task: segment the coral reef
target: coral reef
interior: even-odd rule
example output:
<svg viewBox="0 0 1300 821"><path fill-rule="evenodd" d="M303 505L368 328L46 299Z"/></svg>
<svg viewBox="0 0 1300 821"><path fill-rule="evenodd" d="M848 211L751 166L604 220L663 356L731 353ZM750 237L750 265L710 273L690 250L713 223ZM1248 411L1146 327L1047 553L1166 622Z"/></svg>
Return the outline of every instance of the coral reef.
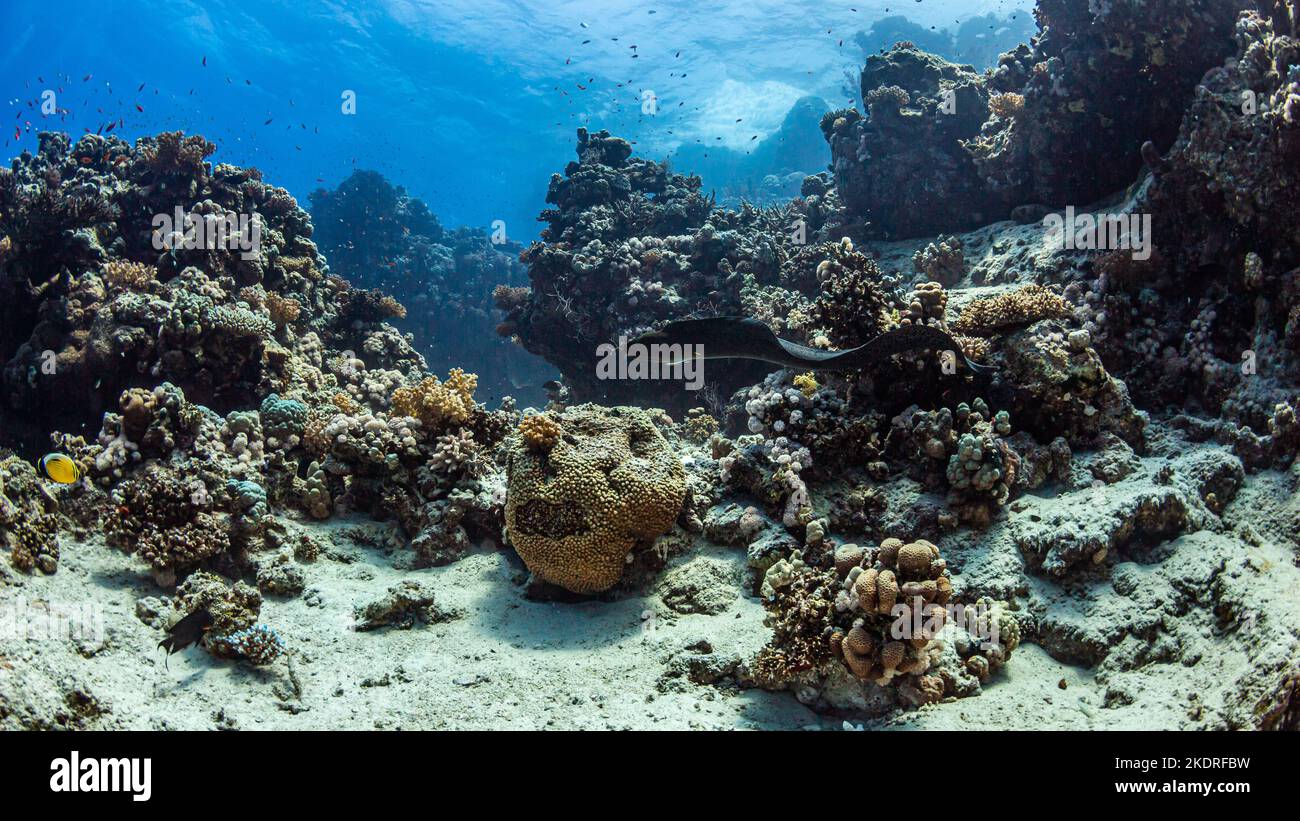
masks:
<svg viewBox="0 0 1300 821"><path fill-rule="evenodd" d="M4 407L19 420L39 412L54 425L74 429L97 418L124 389L170 380L197 400L224 410L249 404L287 378L288 353L308 334L361 347L351 326L341 327L311 234L311 221L286 191L263 183L255 170L204 163L213 146L200 138L169 133L128 144L116 138L89 134L72 144L64 134L42 134L39 153L24 155L0 174L1 232L12 248L0 264L3 295ZM269 293L300 306L296 319L276 325L265 305ZM155 228L150 215L164 215L174 234ZM181 241L185 231L203 240Z"/></svg>
<svg viewBox="0 0 1300 821"><path fill-rule="evenodd" d="M217 510L215 502L201 482L197 485L186 484L181 473L159 466L151 467L124 480L114 491L114 505L105 522L105 534L110 543L136 554L156 570L173 572L191 569L206 560L225 553L231 548L231 526L226 515Z"/></svg>
<svg viewBox="0 0 1300 821"><path fill-rule="evenodd" d="M866 107L865 114L851 109L827 113L821 124L831 150L835 185L850 220L873 234L888 237L932 235L942 230L964 230L998 217L988 202L972 157L962 144L977 137L988 112L988 91L980 76L967 66L957 65L901 42L884 54L868 56L860 78L861 97Z"/></svg>
<svg viewBox="0 0 1300 821"><path fill-rule="evenodd" d="M1108 364L1122 379L1137 373L1153 375L1148 388L1148 405L1184 406L1191 397L1208 411L1264 435L1277 405L1288 402L1300 380L1299 297L1294 270L1300 262L1300 246L1278 215L1295 209L1294 158L1298 152L1293 102L1299 95L1293 14L1285 4L1261 4L1272 11L1242 11L1235 24L1236 54L1206 72L1186 110L1177 139L1166 152L1164 142L1152 142L1144 151L1151 179L1134 197L1133 210L1151 214L1155 255L1137 263L1116 252L1096 258L1089 277L1076 285L1076 315L1093 334Z"/></svg>
<svg viewBox="0 0 1300 821"><path fill-rule="evenodd" d="M390 321L400 321L407 308L376 288L355 287L330 271L314 244L312 220L285 191L265 184L256 170L204 162L215 148L202 138L173 133L128 144L114 137L42 135L40 152L24 155L0 175L5 253L0 263L3 306L4 400L0 407L7 442L33 445L32 426L99 432L94 435L55 434L55 442L82 465L86 480L81 486L49 490L17 459L6 463L8 492L0 517L15 566L54 572L58 553L55 513L69 505L80 524L102 528L108 541L137 556L161 585L181 583L201 570L253 578L268 593L292 596L304 590L307 573L288 556L309 543L288 522L301 513L316 520L356 510L397 523L418 564L454 561L475 540L499 541L502 506L494 449L518 420L512 411L489 411L473 399L477 378L456 367L443 382ZM231 654L270 658L277 643L257 629L228 645ZM497 284L489 274L504 255L490 248L461 256L482 262L481 298ZM201 233L215 226L240 227L231 235ZM50 244L48 231L78 240Z"/></svg>
<svg viewBox="0 0 1300 821"><path fill-rule="evenodd" d="M814 339L822 335L836 348L854 347L865 343L885 330L885 315L891 301L881 286L883 274L872 260L854 251L851 240L845 239L829 245L827 256L817 267L816 275L822 286L807 313L807 324Z"/></svg>
<svg viewBox="0 0 1300 821"><path fill-rule="evenodd" d="M1057 206L1094 201L1131 183L1144 162L1140 147L1148 140L1161 147L1170 145L1202 74L1229 54L1233 20L1241 4L1226 0L1143 2L1128 0L1091 5L1057 0L1037 3L1038 37L1002 55L996 67L981 75L903 42L885 52L868 56L859 81L865 110L831 111L822 121L846 223L860 224L868 234L890 238L922 236L970 228L1005 217L1019 205ZM1105 155L1115 160L1099 171L1092 158Z"/></svg>
<svg viewBox="0 0 1300 821"><path fill-rule="evenodd" d="M212 617L211 625L204 635L204 645L216 655L231 657L242 655L235 644L218 644L217 640L243 634L256 625L262 606L262 598L257 589L242 581L230 583L217 574L206 571L196 571L178 586L172 604L172 624L200 610L206 610Z"/></svg>
<svg viewBox="0 0 1300 821"><path fill-rule="evenodd" d="M0 171L0 351L5 359L0 434L28 458L0 459L0 534L18 571L53 573L70 527L85 548L121 547L172 597L141 599L140 618L158 629L205 610L213 622L200 641L212 655L292 668L308 624L333 606L360 631L450 621L472 583L495 585L482 610L602 597L583 606L641 630L663 692L758 686L789 691L811 708L921 722L957 697L992 696L1001 711L1053 664L1077 665L1106 710L1142 707L1132 685L1177 669L1179 690L1203 690L1207 676L1223 675L1246 701L1198 712L1167 693L1147 699L1205 726L1285 726L1294 723L1294 618L1271 599L1291 584L1300 535L1294 492L1300 437L1300 248L1293 229L1300 50L1289 6L1241 12L1229 0L1042 2L1039 36L981 75L903 43L869 58L859 80L866 111L832 111L821 122L833 163L784 205L719 207L698 179L634 154L633 144L603 131L578 130L577 157L549 181L541 237L521 253L471 230L446 231L423 203L369 171L313 196L313 216L253 170L210 164L211 142L175 133L127 143L113 137L42 135L40 149ZM901 352L854 372L711 359L699 391L661 380L603 379L600 353L678 319L746 316L788 340L830 353L920 325L950 334L960 351ZM1154 218L1153 253L1055 247L1035 223L1055 206L1112 196L1096 206ZM515 342L561 371L544 404L482 403L518 380L506 346ZM258 246L192 247L148 220L177 210L194 222L248 224ZM82 483L47 483L30 464L54 427L53 444L83 467ZM725 622L746 625L751 644L669 631ZM0 584L59 584L81 568L70 560L55 577L0 575ZM458 581L435 590L409 570L455 564L419 575ZM509 545L532 576L490 552ZM362 638L372 646L420 637L396 633ZM1242 626L1254 610L1264 614L1258 636ZM457 686L487 685L473 670Z"/></svg>
<svg viewBox="0 0 1300 821"><path fill-rule="evenodd" d="M1229 54L1233 18L1241 4L1225 0L1167 0L1153 3L1124 0L1091 6L1061 0L1043 0L1034 9L1041 33L1029 44L1003 55L987 83L994 94L989 105L992 115L969 146L986 188L1008 204L1039 203L1054 205L1090 202L1130 184L1143 164L1140 149L1145 140L1165 147L1174 140L1182 114L1205 70ZM1087 158L1111 157L1102 169ZM1123 94L1111 93L1122 86Z"/></svg>
<svg viewBox="0 0 1300 821"><path fill-rule="evenodd" d="M558 367L574 400L613 403L637 398L638 388L624 380L600 380L596 374L596 349L603 343L617 344L621 336L631 338L671 320L693 315L751 314L781 330L803 334L808 322L805 314L818 290L817 267L833 253L845 255L842 265L858 272L857 280L844 286L861 290L863 299L875 294L867 261L825 240L828 190L813 176L805 194L786 207L761 209L746 205L735 211L719 209L700 192L700 178L672 173L665 165L632 156L631 144L604 131L594 133L578 132L578 160L550 180L542 237L522 254L532 286L525 292L499 288L496 303L508 314L497 330ZM740 363L717 377L716 395L725 396L764 373L755 363ZM683 391L673 409L683 413L692 403Z"/></svg>
<svg viewBox="0 0 1300 821"><path fill-rule="evenodd" d="M361 287L381 290L394 296L405 309L392 319L398 329L413 334L413 344L437 371L461 366L493 379L482 387L499 396L514 392L520 386L539 385L552 375L544 365L494 334L496 290L518 288L526 280L518 256L522 247L495 232L491 235L469 227L445 228L424 202L374 171L356 170L333 190L317 189L310 196L316 243L329 262L329 271Z"/></svg>

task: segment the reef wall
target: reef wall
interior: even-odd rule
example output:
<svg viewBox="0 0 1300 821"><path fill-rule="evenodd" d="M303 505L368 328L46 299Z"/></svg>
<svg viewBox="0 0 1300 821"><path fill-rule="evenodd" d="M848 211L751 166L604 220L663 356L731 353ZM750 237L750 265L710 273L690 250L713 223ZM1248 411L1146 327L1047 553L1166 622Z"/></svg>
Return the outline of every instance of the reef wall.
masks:
<svg viewBox="0 0 1300 821"><path fill-rule="evenodd" d="M391 319L396 328L413 335L413 343L435 370L463 367L483 375L480 387L491 397L510 395L531 400L542 398L541 384L554 376L553 370L492 333L500 318L492 301L494 289L517 287L527 278L518 257L522 247L503 236L467 227L445 229L424 202L372 171L356 171L332 190L318 189L310 195L316 242L329 262L329 271L364 287L381 289L399 299L407 314Z"/></svg>
<svg viewBox="0 0 1300 821"><path fill-rule="evenodd" d="M883 54L869 56L861 75L861 96L867 111L845 110L828 113L822 125L831 148L835 182L851 223L872 237L902 238L969 229L1025 209L1090 203L1131 183L1142 163L1141 146L1149 140L1162 149L1173 142L1183 113L1202 74L1232 52L1232 26L1238 11L1250 5L1240 0L1174 0L1158 3L1121 1L1095 6L1071 2L1039 2L1035 11L1040 33L1029 43L1002 55L996 67L983 73L947 62L904 41Z"/></svg>

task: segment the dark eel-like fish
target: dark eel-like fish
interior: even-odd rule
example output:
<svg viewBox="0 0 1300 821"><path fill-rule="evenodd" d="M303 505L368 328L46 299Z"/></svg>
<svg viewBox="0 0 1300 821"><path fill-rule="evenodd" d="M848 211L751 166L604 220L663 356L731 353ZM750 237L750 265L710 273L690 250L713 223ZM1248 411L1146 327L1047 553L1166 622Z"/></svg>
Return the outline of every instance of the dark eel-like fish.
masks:
<svg viewBox="0 0 1300 821"><path fill-rule="evenodd" d="M638 337L635 342L640 344L695 345L700 347L703 359L739 358L760 360L792 369L835 371L848 371L866 368L897 354L926 349L956 352L972 372L982 374L994 369L973 362L965 356L956 340L944 331L926 325L905 325L880 335L861 346L839 351L820 350L779 338L769 326L755 319L739 317L716 317L674 321L657 330Z"/></svg>

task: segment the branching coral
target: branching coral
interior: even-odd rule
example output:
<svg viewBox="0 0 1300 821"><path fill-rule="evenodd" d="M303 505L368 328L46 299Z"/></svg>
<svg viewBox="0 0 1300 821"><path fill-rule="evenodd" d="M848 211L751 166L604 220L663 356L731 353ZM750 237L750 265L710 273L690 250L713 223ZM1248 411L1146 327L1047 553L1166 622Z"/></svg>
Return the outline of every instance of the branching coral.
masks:
<svg viewBox="0 0 1300 821"><path fill-rule="evenodd" d="M928 282L916 285L906 301L907 305L906 313L899 319L901 323L931 324L946 327L946 310L949 296L943 286L937 282Z"/></svg>
<svg viewBox="0 0 1300 821"><path fill-rule="evenodd" d="M112 288L118 290L145 290L149 284L155 280L157 272L155 267L147 264L125 260L113 260L104 264L102 271L106 283Z"/></svg>
<svg viewBox="0 0 1300 821"><path fill-rule="evenodd" d="M290 297L284 297L277 293L271 292L266 295L266 306L273 322L278 326L284 326L297 321L303 312L303 305L298 299Z"/></svg>
<svg viewBox="0 0 1300 821"><path fill-rule="evenodd" d="M451 370L445 383L434 376L429 376L415 386L398 388L392 395L392 409L395 414L418 419L427 431L440 431L450 426L466 424L476 407L473 397L478 377L456 368Z"/></svg>
<svg viewBox="0 0 1300 821"><path fill-rule="evenodd" d="M208 638L207 644L214 654L226 656L235 656L244 658L255 665L264 666L272 663L285 652L285 644L276 631L264 624L257 624L251 627L228 634Z"/></svg>
<svg viewBox="0 0 1300 821"><path fill-rule="evenodd" d="M56 572L60 551L57 516L58 506L56 498L46 489L33 467L22 459L11 456L0 460L0 543L9 546L10 562L16 569L26 572L36 568L47 574Z"/></svg>
<svg viewBox="0 0 1300 821"><path fill-rule="evenodd" d="M960 283L966 272L966 265L962 243L955 236L941 237L915 253L912 260L914 270L927 276L941 284L951 286Z"/></svg>
<svg viewBox="0 0 1300 821"><path fill-rule="evenodd" d="M879 335L885 329L885 314L890 301L880 284L884 277L873 260L855 251L851 242L847 239L828 245L826 259L818 266L817 276L821 283L821 290L809 310L809 325L825 333L836 347L845 348L860 345Z"/></svg>
<svg viewBox="0 0 1300 821"><path fill-rule="evenodd" d="M989 98L989 111L996 117L1004 119L1010 119L1021 116L1025 109L1025 100L1024 95L1013 92L991 94Z"/></svg>
<svg viewBox="0 0 1300 821"><path fill-rule="evenodd" d="M479 455L479 448L472 431L463 429L458 432L444 434L436 439L433 452L429 464L434 471L447 475L455 475L465 471L471 474L481 473L483 468Z"/></svg>
<svg viewBox="0 0 1300 821"><path fill-rule="evenodd" d="M524 443L527 447L540 452L548 451L556 445L562 432L560 425L550 416L543 414L535 414L526 416L520 421L518 429Z"/></svg>
<svg viewBox="0 0 1300 821"><path fill-rule="evenodd" d="M194 486L187 485L180 476L161 466L152 466L139 474L129 477L115 489L115 505L105 522L105 531L110 543L137 554L156 570L185 570L229 550L231 545L229 527L223 515L215 511L213 498L205 491L199 494Z"/></svg>

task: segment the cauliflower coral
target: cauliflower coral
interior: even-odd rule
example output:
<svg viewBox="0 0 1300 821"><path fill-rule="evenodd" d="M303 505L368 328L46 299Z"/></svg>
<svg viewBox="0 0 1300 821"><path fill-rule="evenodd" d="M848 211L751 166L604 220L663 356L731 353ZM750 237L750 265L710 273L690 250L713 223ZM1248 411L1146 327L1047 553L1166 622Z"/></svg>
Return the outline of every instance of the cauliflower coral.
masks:
<svg viewBox="0 0 1300 821"><path fill-rule="evenodd" d="M477 376L454 367L449 373L447 380L443 382L434 376L429 376L415 386L397 388L392 395L392 409L395 414L414 418L420 421L427 431L440 430L450 426L464 424L469 420L475 408L473 393L477 386Z"/></svg>

